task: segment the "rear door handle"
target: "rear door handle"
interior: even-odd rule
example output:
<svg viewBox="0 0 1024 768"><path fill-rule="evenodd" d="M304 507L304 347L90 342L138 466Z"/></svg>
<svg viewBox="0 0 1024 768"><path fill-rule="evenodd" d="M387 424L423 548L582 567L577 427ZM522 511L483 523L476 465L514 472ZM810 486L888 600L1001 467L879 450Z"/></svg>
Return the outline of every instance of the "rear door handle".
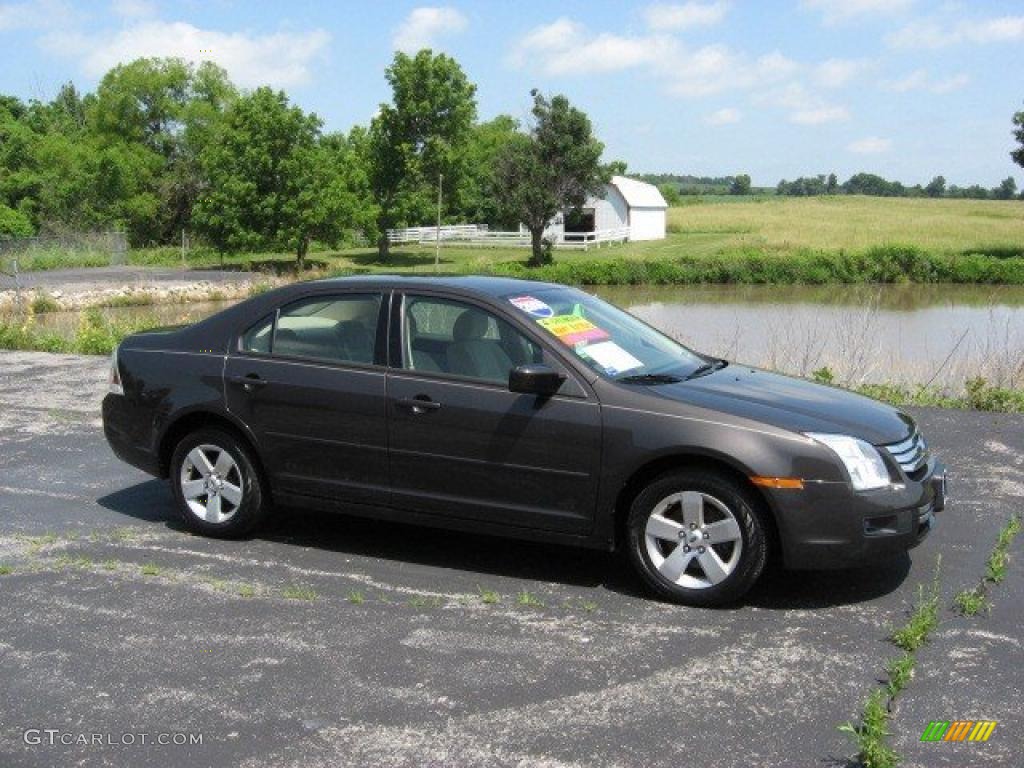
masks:
<svg viewBox="0 0 1024 768"><path fill-rule="evenodd" d="M438 410L441 406L441 403L432 400L425 396L418 396L414 398L404 398L396 400L396 404L400 407L411 409L413 413L420 414L430 411Z"/></svg>
<svg viewBox="0 0 1024 768"><path fill-rule="evenodd" d="M251 391L256 388L264 386L269 383L266 379L261 378L258 374L253 373L243 376L235 376L229 377L229 381L234 384L242 385L246 390Z"/></svg>

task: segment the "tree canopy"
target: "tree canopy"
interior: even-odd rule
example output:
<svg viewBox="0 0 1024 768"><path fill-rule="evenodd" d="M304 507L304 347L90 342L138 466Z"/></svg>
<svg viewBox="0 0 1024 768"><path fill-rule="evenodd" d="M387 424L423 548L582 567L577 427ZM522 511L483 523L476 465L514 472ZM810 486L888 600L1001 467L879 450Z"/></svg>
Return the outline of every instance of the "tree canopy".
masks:
<svg viewBox="0 0 1024 768"><path fill-rule="evenodd" d="M196 201L194 216L196 226L219 250L234 251L279 248L295 251L300 270L313 237L332 244L337 242L346 227L355 225L359 201L338 173L347 146L344 141L321 142L321 120L290 104L285 93L264 87L236 99L227 110L220 128L203 149L198 159L210 187Z"/></svg>
<svg viewBox="0 0 1024 768"><path fill-rule="evenodd" d="M451 209L460 203L461 184L467 173L467 150L476 117L475 85L470 82L458 63L449 56L424 49L413 56L398 51L385 74L392 91L392 102L381 105L369 131L369 155L370 183L377 205L377 225L381 255L387 255L386 229L403 225L418 225L433 218L436 213L437 188L441 181L443 199Z"/></svg>
<svg viewBox="0 0 1024 768"><path fill-rule="evenodd" d="M534 89L532 114L534 122L528 133L516 133L497 157L493 194L500 208L509 218L523 222L531 233L532 263L541 264L550 260L550 252L545 249L542 242L543 231L556 214L568 208L580 209L589 194L600 194L611 175L610 170L600 164L604 145L594 137L590 120L583 112L572 106L564 95L556 95L550 100Z"/></svg>

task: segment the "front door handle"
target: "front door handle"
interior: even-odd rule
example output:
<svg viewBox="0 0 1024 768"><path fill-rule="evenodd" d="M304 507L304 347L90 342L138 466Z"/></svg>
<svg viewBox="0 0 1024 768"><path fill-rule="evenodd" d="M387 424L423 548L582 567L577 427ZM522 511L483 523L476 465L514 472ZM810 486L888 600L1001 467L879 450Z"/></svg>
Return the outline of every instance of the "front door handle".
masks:
<svg viewBox="0 0 1024 768"><path fill-rule="evenodd" d="M234 384L242 385L247 391L251 391L256 388L264 386L269 383L266 379L261 378L258 374L252 373L243 376L237 376L229 377L229 381Z"/></svg>
<svg viewBox="0 0 1024 768"><path fill-rule="evenodd" d="M411 409L414 414L420 414L439 409L441 407L441 403L431 400L427 395L419 395L413 398L406 398L398 399L396 402L399 407Z"/></svg>

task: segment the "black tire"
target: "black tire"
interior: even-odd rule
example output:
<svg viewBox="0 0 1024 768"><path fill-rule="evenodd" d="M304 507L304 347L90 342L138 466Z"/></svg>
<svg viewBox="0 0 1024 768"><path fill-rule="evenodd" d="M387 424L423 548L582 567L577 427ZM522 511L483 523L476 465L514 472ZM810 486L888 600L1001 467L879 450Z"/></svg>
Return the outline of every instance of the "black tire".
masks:
<svg viewBox="0 0 1024 768"><path fill-rule="evenodd" d="M256 460L247 444L227 430L213 428L203 428L189 434L180 441L172 454L169 479L179 515L187 527L194 532L217 538L239 538L248 534L265 519L270 510L270 498ZM192 466L189 454L198 446L212 446L225 451L233 462L235 468L230 474L231 484L241 489L241 498L227 518L221 522L212 522L201 518L194 512L185 497L182 485L183 469L187 461ZM210 498L207 494L196 499L197 503L203 504ZM202 479L198 471L186 470L198 479Z"/></svg>
<svg viewBox="0 0 1024 768"><path fill-rule="evenodd" d="M627 554L631 564L650 588L660 596L680 604L704 607L719 606L734 602L744 595L762 574L767 560L768 540L762 504L755 494L739 480L722 473L698 469L683 469L663 474L648 485L633 501L627 521ZM652 561L646 534L648 521L659 503L675 494L689 492L699 493L720 503L738 524L741 545L731 572L716 584L705 576L699 561L682 572L689 582L706 581L709 585L700 587L679 585L663 575ZM656 539L654 545L666 561L675 548L668 540ZM725 552L731 558L734 544L716 544L714 553ZM706 502L711 514L725 516L721 509ZM681 514L681 507L669 507L666 515ZM676 544L681 548L691 540L685 538ZM694 544L694 552L702 542L697 540Z"/></svg>

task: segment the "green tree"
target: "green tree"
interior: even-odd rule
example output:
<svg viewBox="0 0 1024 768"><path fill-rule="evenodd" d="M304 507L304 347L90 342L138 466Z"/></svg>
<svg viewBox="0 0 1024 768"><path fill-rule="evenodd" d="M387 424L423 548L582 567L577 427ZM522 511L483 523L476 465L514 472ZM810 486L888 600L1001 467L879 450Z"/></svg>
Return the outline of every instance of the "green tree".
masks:
<svg viewBox="0 0 1024 768"><path fill-rule="evenodd" d="M658 188L666 202L670 206L674 206L679 205L682 199L676 184L672 183L662 183Z"/></svg>
<svg viewBox="0 0 1024 768"><path fill-rule="evenodd" d="M298 270L303 269L310 243L315 237L333 245L354 220L353 197L339 179L337 150L328 142L320 142L320 119L289 104L286 94L264 87L233 101L219 127L201 153L200 161L210 185L198 198L193 215L195 225L221 251L238 251L272 248L290 249L296 254Z"/></svg>
<svg viewBox="0 0 1024 768"><path fill-rule="evenodd" d="M839 186L837 177L835 173L829 173L827 181L825 191L827 195L835 195L839 190Z"/></svg>
<svg viewBox="0 0 1024 768"><path fill-rule="evenodd" d="M421 49L414 57L398 51L385 74L392 91L392 104L382 104L370 127L370 181L378 207L377 225L380 257L388 255L387 229L405 224L417 225L432 220L435 215L438 179L443 176L443 199L458 202L466 170L466 153L476 115L475 85L470 82L457 62L447 55Z"/></svg>
<svg viewBox="0 0 1024 768"><path fill-rule="evenodd" d="M992 196L997 199L1004 200L1009 200L1014 198L1017 191L1017 187L1015 179L1011 176L1003 180L998 187L993 190Z"/></svg>
<svg viewBox="0 0 1024 768"><path fill-rule="evenodd" d="M946 181L944 177L940 175L935 177L925 186L925 191L928 197L937 198L943 197L946 192Z"/></svg>
<svg viewBox="0 0 1024 768"><path fill-rule="evenodd" d="M178 58L144 58L114 67L101 80L89 110L90 122L96 134L110 142L122 141L143 146L160 156L164 162L154 178L152 193L159 199L158 220L154 228L160 241L172 239L190 222L193 206L203 185L198 157L227 106L238 95L225 71L211 62L205 62L197 68Z"/></svg>
<svg viewBox="0 0 1024 768"><path fill-rule="evenodd" d="M590 120L584 112L572 106L566 96L558 95L549 100L536 90L531 92L534 101L532 112L534 121L529 134L519 134L506 147L497 163L494 195L509 217L524 223L531 233L532 254L530 264L539 265L550 261L550 251L544 249L543 232L549 221L561 210L581 208L588 195L601 193L611 174L600 162L603 144L594 137Z"/></svg>
<svg viewBox="0 0 1024 768"><path fill-rule="evenodd" d="M497 159L509 143L514 140L519 130L518 121L507 115L500 115L492 120L474 125L466 151L466 173L454 213L460 221L502 227L518 227L518 221L506 221L503 217L503 212L492 194Z"/></svg>
<svg viewBox="0 0 1024 768"><path fill-rule="evenodd" d="M1012 158L1018 165L1024 167L1024 111L1018 111L1011 120L1015 127L1013 134L1014 138L1021 145L1010 153Z"/></svg>
<svg viewBox="0 0 1024 768"><path fill-rule="evenodd" d="M751 188L751 179L749 175L745 174L739 174L734 177L730 185L729 193L732 195L741 196L750 194Z"/></svg>
<svg viewBox="0 0 1024 768"><path fill-rule="evenodd" d="M97 88L95 100L90 111L90 121L98 134L130 142L139 142L168 159L176 149L183 113L188 99L192 74L190 66L181 59L144 58L116 66L104 75Z"/></svg>

